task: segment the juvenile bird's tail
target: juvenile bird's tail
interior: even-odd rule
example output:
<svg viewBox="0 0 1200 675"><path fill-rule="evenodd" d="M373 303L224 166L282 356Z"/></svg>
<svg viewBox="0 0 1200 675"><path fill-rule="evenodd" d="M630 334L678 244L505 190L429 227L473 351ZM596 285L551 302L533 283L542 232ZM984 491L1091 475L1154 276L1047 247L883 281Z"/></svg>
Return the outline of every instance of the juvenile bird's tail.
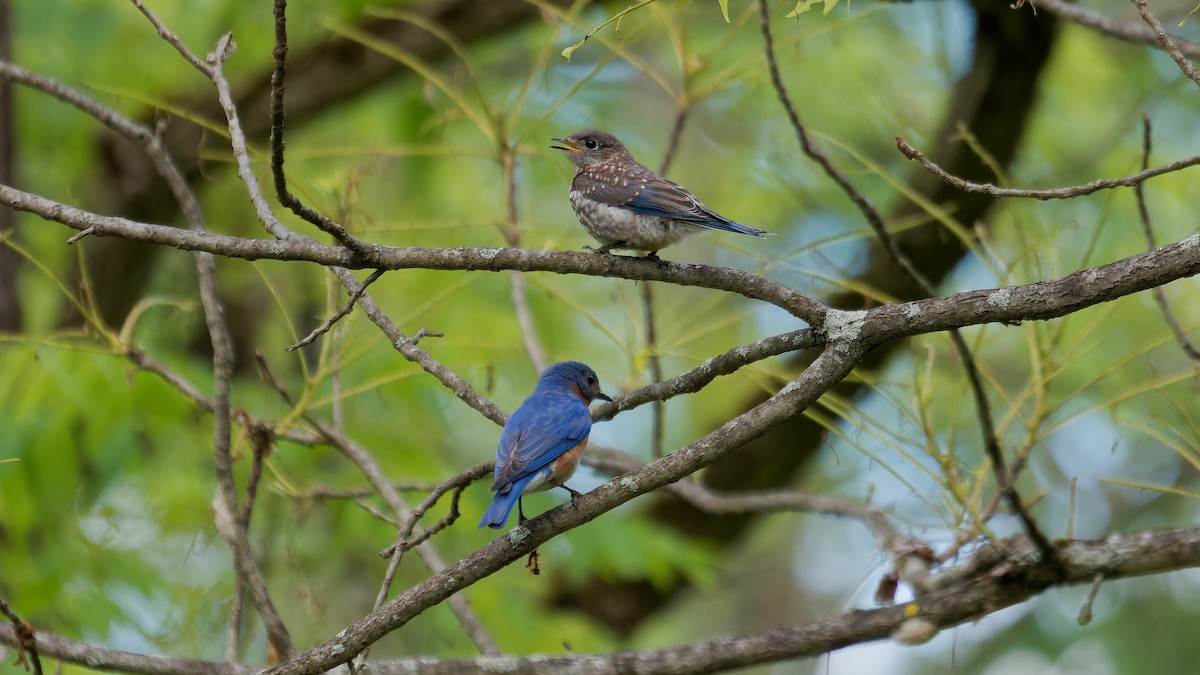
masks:
<svg viewBox="0 0 1200 675"><path fill-rule="evenodd" d="M770 236L775 236L775 233L770 232L735 222L727 221L710 220L705 222L695 223L707 228L742 234L763 238Z"/></svg>

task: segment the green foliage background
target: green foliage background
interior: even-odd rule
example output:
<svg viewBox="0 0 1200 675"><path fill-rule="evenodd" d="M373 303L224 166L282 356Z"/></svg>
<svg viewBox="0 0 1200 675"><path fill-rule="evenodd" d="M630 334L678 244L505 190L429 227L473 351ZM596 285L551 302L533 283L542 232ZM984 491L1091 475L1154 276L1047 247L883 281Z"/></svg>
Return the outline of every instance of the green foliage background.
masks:
<svg viewBox="0 0 1200 675"><path fill-rule="evenodd" d="M498 138L516 150L515 205L522 247L577 249L590 242L566 203L569 165L546 146L548 138L593 125L613 131L648 165L658 166L678 107L690 107L688 126L669 174L722 213L780 235L767 242L707 234L663 252L666 258L749 269L820 296L860 270L869 231L848 202L800 153L767 77L753 3L731 3L727 24L716 2L658 1L600 32L566 62L558 53L626 4L611 3L565 12L463 48L462 56L429 65L428 77L400 77L289 132L289 178L303 200L347 223L362 238L389 245L504 246L507 193ZM66 247L67 229L23 214L9 244L26 256L20 287L26 330L0 339L0 461L0 508L0 594L39 628L127 649L220 660L234 585L228 551L212 526L211 418L161 379L137 369L123 356L128 345L143 349L208 392L212 366L193 342L204 333L191 256L161 251L143 306L122 325L101 325L72 272L90 240ZM997 407L1004 445L1032 456L1021 486L1052 536L1083 536L1196 523L1200 437L1196 370L1179 351L1148 293L1049 322L969 329ZM738 549L720 552L654 525L637 501L552 542L542 550L555 576L536 578L514 565L470 589L467 596L503 650L524 654L648 647L805 621L867 604L883 558L859 525L794 514L766 516ZM803 117L835 160L885 213L912 196L904 182L916 171L893 147L894 135L928 148L953 82L970 60L969 11L958 2L861 4L784 21L790 3L772 3L781 65ZM492 456L498 430L395 352L359 311L309 350L282 351L343 302L326 273L310 265L219 260L223 293L254 309L253 341L307 411L328 420L339 404L347 433L373 452L397 481L435 482ZM871 394L855 401L827 397L811 411L831 429L820 461L800 487L884 504L918 533L943 546L991 493L966 386L944 335L919 338L871 380ZM1090 627L1073 623L1084 589L1060 590L914 649L867 647L761 672L853 672L1184 672L1200 655L1190 629L1200 576L1181 572L1105 585ZM1156 164L1197 153L1196 92L1165 55L1068 26L1040 89L1033 126L1005 183L1058 187L1139 169L1141 115L1154 119ZM298 645L313 645L369 611L386 563L377 556L395 532L351 501L305 499L315 485L347 490L364 481L333 451L281 442L269 460L250 532L275 597ZM103 0L15 0L14 62L78 88L130 116L191 116L172 103L209 87L128 4ZM1130 190L1075 201L999 203L986 230L954 220L951 204L929 206L949 236L982 236L942 290L990 287L1052 278L1145 249ZM508 411L520 403L537 377L522 347L506 274L411 271L386 274L371 291L402 331L445 331L421 345ZM553 360L579 359L595 367L610 393L650 382L639 289L612 279L527 276L538 336ZM43 94L17 89L18 187L91 210L103 203L95 121ZM739 344L800 326L775 310L708 291L657 286L658 348L669 376ZM665 583L682 574L696 585L667 612L625 640L541 601L552 583L594 575ZM268 67L272 43L269 2L179 0L151 6L199 54L232 29L239 48L226 70L233 81ZM685 445L788 376L787 360L774 358L668 404L667 449ZM211 123L199 193L212 231L264 237L230 163L219 119ZM364 12L395 12L419 4L289 2L292 47L348 37ZM448 610L439 606L380 643L371 655L472 656L475 651ZM1156 178L1147 188L1160 244L1196 232L1190 172ZM456 560L497 536L473 526L489 495L480 483L464 494L462 521L435 539L445 559ZM234 387L234 405L291 429L299 419L243 363ZM596 427L592 441L650 458L648 407ZM1200 325L1195 279L1165 288L1186 329ZM261 662L264 638L255 620L246 620L244 659ZM397 589L425 578L414 557L402 564ZM257 138L259 178L267 185L266 138ZM237 438L239 480L245 480L250 449ZM529 501L537 513L560 501L550 494ZM999 535L1016 529L1001 517L989 525ZM580 488L605 478L580 472Z"/></svg>

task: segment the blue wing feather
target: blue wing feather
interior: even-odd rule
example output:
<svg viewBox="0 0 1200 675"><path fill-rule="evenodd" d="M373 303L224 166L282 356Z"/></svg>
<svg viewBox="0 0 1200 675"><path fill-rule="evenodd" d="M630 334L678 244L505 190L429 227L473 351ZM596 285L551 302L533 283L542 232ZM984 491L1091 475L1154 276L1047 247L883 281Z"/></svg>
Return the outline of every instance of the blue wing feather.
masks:
<svg viewBox="0 0 1200 675"><path fill-rule="evenodd" d="M497 451L497 462L494 473L495 479L491 489L496 492L480 522L479 527L503 528L513 508L531 482L549 469L549 464L588 437L591 426L591 417L586 405L574 393L536 391L514 412L503 429Z"/></svg>

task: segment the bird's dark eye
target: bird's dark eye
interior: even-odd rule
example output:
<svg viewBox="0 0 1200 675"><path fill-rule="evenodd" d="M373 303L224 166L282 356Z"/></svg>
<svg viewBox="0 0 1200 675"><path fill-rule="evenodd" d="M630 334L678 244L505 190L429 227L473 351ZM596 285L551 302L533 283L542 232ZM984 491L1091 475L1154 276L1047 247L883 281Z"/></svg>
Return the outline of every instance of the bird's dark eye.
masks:
<svg viewBox="0 0 1200 675"><path fill-rule="evenodd" d="M589 386L592 385L596 384L596 381L594 377L590 375L588 375L587 377L586 375L586 380Z"/></svg>
<svg viewBox="0 0 1200 675"><path fill-rule="evenodd" d="M593 150L597 149L599 144L596 140L592 139L588 139L584 141L584 145L586 149Z"/></svg>

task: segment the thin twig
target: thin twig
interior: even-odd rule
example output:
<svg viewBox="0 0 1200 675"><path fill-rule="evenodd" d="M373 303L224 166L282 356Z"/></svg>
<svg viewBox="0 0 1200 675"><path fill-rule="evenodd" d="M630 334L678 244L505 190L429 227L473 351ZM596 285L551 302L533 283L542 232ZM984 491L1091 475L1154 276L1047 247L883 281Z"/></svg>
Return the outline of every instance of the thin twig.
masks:
<svg viewBox="0 0 1200 675"><path fill-rule="evenodd" d="M87 228L68 238L66 242L67 245L71 245L76 243L80 240L86 237L94 232L96 228Z"/></svg>
<svg viewBox="0 0 1200 675"><path fill-rule="evenodd" d="M1129 42L1161 46L1155 33L1144 25L1112 19L1065 0L1037 0L1038 7L1064 19L1092 29L1115 38ZM1193 59L1200 59L1200 44L1182 39L1174 36L1173 41L1186 56Z"/></svg>
<svg viewBox="0 0 1200 675"><path fill-rule="evenodd" d="M492 473L495 462L488 461L468 468L433 487L425 498L417 506L413 508L397 536L396 544L388 550L388 556L395 552L402 553L413 548L418 542L409 539L419 519L432 508L445 493L454 490L455 494L451 508L452 517L457 518L457 495L470 484ZM453 522L453 518L443 518L438 525L428 529L422 540Z"/></svg>
<svg viewBox="0 0 1200 675"><path fill-rule="evenodd" d="M526 354L537 373L544 371L549 363L537 334L532 312L529 304L527 286L523 275L518 272L510 272L509 276L511 297ZM517 158L515 148L505 146L502 150L499 160L504 187L506 222L501 229L508 246L514 248L520 247L520 233L515 170Z"/></svg>
<svg viewBox="0 0 1200 675"><path fill-rule="evenodd" d="M197 253L196 263L200 284L200 294L213 349L214 392L213 397L214 432L213 453L217 482L217 495L213 502L218 532L225 538L233 553L236 570L248 586L268 634L269 649L278 657L286 658L295 652L289 633L272 601L254 556L237 502L237 494L232 469L231 442L232 409L230 403L230 393L233 370L233 344L224 317L224 309L215 282L215 261L210 253ZM163 175L174 190L192 230L202 233L204 229L198 204L178 171L174 170ZM220 64L234 52L231 35L226 35L218 43L214 52L208 57L208 67L197 67L212 79L223 99L229 99L228 86L221 73ZM195 65L198 60L154 15L137 0L131 0L146 16L162 36ZM233 114L230 124L230 133L240 133ZM159 153L151 152L157 161Z"/></svg>
<svg viewBox="0 0 1200 675"><path fill-rule="evenodd" d="M435 331L431 331L423 327L422 326L408 341L408 343L415 346L425 337L429 337L440 338L445 336L445 332Z"/></svg>
<svg viewBox="0 0 1200 675"><path fill-rule="evenodd" d="M717 516L796 512L859 520L872 532L882 550L888 554L894 566L907 582L919 588L931 569L928 557L920 552L929 550L924 544L901 533L884 512L868 503L858 502L795 490L769 490L734 493L723 493L711 490L698 481L680 481L663 487L664 491L682 500L702 513ZM583 459L583 463L601 472L613 475L621 475L635 471L645 465L632 456L620 450L598 446L590 446Z"/></svg>
<svg viewBox="0 0 1200 675"><path fill-rule="evenodd" d="M191 52L174 33L167 28L150 9L144 6L140 0L131 0L132 4L140 10L155 28L162 39L174 47L184 58L203 74L211 78L212 76L211 66Z"/></svg>
<svg viewBox="0 0 1200 675"><path fill-rule="evenodd" d="M294 344L285 347L285 351L290 352L310 344L321 335L329 331L336 322L350 313L359 298L369 285L373 283L382 276L385 270L377 269L365 279L361 286L353 293L342 307L300 341Z"/></svg>
<svg viewBox="0 0 1200 675"><path fill-rule="evenodd" d="M690 111L690 106L683 105L677 108L670 133L668 138L668 142L658 173L665 176L674 160Z"/></svg>
<svg viewBox="0 0 1200 675"><path fill-rule="evenodd" d="M652 382L661 382L664 376L658 347L652 282L643 282L640 287L646 338L647 361ZM690 108L685 105L677 109L664 156L658 173L666 176L678 148L688 116ZM651 435L651 456L657 458L663 456L666 406L664 401L660 399L652 402Z"/></svg>
<svg viewBox="0 0 1200 675"><path fill-rule="evenodd" d="M1161 287L1156 287L1151 290L1152 295L1159 306L1166 322L1184 353L1193 360L1200 361L1200 350L1191 342L1171 309L1164 292ZM1140 221L1147 242L1148 250L1153 250L1155 246L1155 239L1143 187L1140 183L1135 188L1135 194ZM1144 170L1148 165L1151 149L1151 124L1149 116L1145 115L1143 119L1143 146L1142 165Z"/></svg>
<svg viewBox="0 0 1200 675"><path fill-rule="evenodd" d="M1068 199L1091 194L1102 190L1123 187L1134 187L1151 178L1195 166L1200 163L1200 155L1187 158L1163 166L1146 169L1134 175L1120 178L1094 180L1084 184L1060 188L1042 189L1004 188L992 184L971 182L951 174L930 160L920 151L914 148L901 137L896 137L895 141L898 149L909 159L918 161L925 169L951 186L964 192L981 193L1000 198L1025 198L1042 200L1061 199Z"/></svg>
<svg viewBox="0 0 1200 675"><path fill-rule="evenodd" d="M211 413L214 406L213 400L199 391L197 387L181 376L147 354L142 349L135 347L127 347L125 356L138 368L158 376L185 396L201 409ZM277 436L279 439L310 447L324 443L323 439L309 431L297 430L289 430ZM243 426L248 428L255 426L270 428L267 424L250 416L244 409L234 409L233 416Z"/></svg>
<svg viewBox="0 0 1200 675"><path fill-rule="evenodd" d="M1090 624L1093 617L1093 607L1094 603L1105 577L1104 572L1096 572L1093 582L1080 608L1077 618L1077 623L1082 626Z"/></svg>
<svg viewBox="0 0 1200 675"><path fill-rule="evenodd" d="M238 659L242 620L244 612L246 589L245 583L241 576L235 574L235 589L231 608L229 624L226 628L226 663L236 663Z"/></svg>
<svg viewBox="0 0 1200 675"><path fill-rule="evenodd" d="M884 218L870 202L831 162L825 154L811 139L801 121L783 80L775 55L774 42L770 26L770 12L767 0L758 0L760 19L760 30L764 40L764 49L772 84L792 126L803 152L820 166L824 172L853 202L874 230L885 230Z"/></svg>
<svg viewBox="0 0 1200 675"><path fill-rule="evenodd" d="M931 297L936 296L936 290L926 276L918 270L888 231L881 215L874 207L829 161L810 139L783 82L774 54L767 1L759 0L760 24L772 82L804 152L821 166L827 173L859 207L869 225L884 246L893 262L900 268ZM965 340L958 330L950 330L950 337L962 364L973 394L984 448L992 464L998 488L1020 519L1028 535L1042 553L1048 565L1056 565L1056 551L1037 525L1014 487L1016 477L1008 472L995 430L993 417L977 364Z"/></svg>
<svg viewBox="0 0 1200 675"><path fill-rule="evenodd" d="M286 22L286 0L274 0L275 29L274 34L273 66L270 89L270 124L271 168L276 196L279 202L301 218L334 237L341 244L369 261L374 250L371 245L354 237L340 224L304 204L288 189L284 167L284 138L285 122L284 103L286 64L288 45Z"/></svg>
<svg viewBox="0 0 1200 675"><path fill-rule="evenodd" d="M388 523L404 522L409 518L410 510L390 481L385 477L381 466L371 453L351 441L305 411L300 411L303 418L325 438L327 442L355 465L395 515L395 519L375 514ZM468 635L484 655L498 654L499 650L461 594L456 594L448 599L449 606ZM291 406L295 406L294 400L284 387L275 379L264 355L259 351L256 355L260 374L266 384L274 389L283 401ZM430 542L424 541L414 547L432 574L437 574L447 566ZM359 504L370 511L367 505Z"/></svg>
<svg viewBox="0 0 1200 675"><path fill-rule="evenodd" d="M651 376L652 382L661 382L663 378L663 371L661 365L661 358L658 350L655 323L654 301L652 289L652 282L641 283L644 323L645 321L647 358ZM661 398L652 402L651 443L651 457L658 458L663 456L665 403Z"/></svg>
<svg viewBox="0 0 1200 675"><path fill-rule="evenodd" d="M1176 45L1173 39L1166 34L1161 24L1149 9L1146 0L1131 0L1136 6L1140 15L1145 23L1150 27L1159 43L1168 53L1184 74L1200 87L1200 73Z"/></svg>
<svg viewBox="0 0 1200 675"><path fill-rule="evenodd" d="M32 670L33 675L42 675L42 668L38 651L36 632L32 625L20 618L8 604L3 597L0 597L0 612L8 618L12 624L14 635L16 639L14 645L17 651L17 663L24 667L26 671Z"/></svg>

